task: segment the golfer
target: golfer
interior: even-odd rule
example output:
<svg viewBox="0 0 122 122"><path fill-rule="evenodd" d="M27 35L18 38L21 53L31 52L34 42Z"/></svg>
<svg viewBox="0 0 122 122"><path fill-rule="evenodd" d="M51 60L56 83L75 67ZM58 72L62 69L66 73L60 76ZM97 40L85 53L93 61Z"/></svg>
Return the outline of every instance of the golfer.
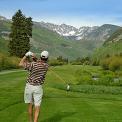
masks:
<svg viewBox="0 0 122 122"><path fill-rule="evenodd" d="M19 66L20 66L29 71L29 75L26 82L25 90L24 95L24 99L25 103L28 103L28 110L29 118L29 122L33 122L33 118L34 120L34 122L38 122L39 113L40 109L40 105L42 100L43 92L42 85L44 82L46 73L48 69L48 65L47 63L48 57L49 55L47 51L43 51L41 54L41 58L40 59L35 61L36 60L34 60L31 62L29 62L27 57L31 57L33 58L31 59L36 59L35 54L34 54L31 52L27 52L23 58L21 60L19 64ZM34 119L33 116L33 104L34 106Z"/></svg>

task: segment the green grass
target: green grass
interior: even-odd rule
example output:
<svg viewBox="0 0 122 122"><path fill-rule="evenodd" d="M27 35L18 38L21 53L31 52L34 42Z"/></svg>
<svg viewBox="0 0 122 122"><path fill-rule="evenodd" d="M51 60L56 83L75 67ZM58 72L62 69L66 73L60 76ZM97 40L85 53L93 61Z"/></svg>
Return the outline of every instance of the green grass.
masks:
<svg viewBox="0 0 122 122"><path fill-rule="evenodd" d="M63 81L62 81L56 76L54 74L51 70L55 71L57 74L61 76L64 80L68 81L73 84L76 84L76 80L74 73L78 70L82 68L81 66L76 66L66 65L68 66L63 66L51 67L48 73L46 79L44 87L43 85L44 91L44 96L41 107L41 111L39 119L39 122L121 122L122 120L122 115L121 117L122 109L122 94L116 94L116 95L101 93L103 94L84 93L77 90L80 86L76 88L76 85L72 85L72 86L75 90L71 90L68 94L65 90L61 89L65 85ZM23 101L23 95L27 72L26 72L22 70L17 70L17 73L15 69L11 71L5 71L0 73L0 122L27 122L27 106ZM91 68L87 66L86 69L87 69Z"/></svg>

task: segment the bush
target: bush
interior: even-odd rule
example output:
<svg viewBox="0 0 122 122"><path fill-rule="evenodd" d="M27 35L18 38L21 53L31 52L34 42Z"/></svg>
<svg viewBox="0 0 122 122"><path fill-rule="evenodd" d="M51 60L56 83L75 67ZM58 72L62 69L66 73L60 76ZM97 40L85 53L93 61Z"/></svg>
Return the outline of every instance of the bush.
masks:
<svg viewBox="0 0 122 122"><path fill-rule="evenodd" d="M103 68L104 70L108 70L109 68L110 59L108 57L107 59L103 59L100 63L100 64Z"/></svg>
<svg viewBox="0 0 122 122"><path fill-rule="evenodd" d="M112 71L114 71L122 69L122 56L119 56L115 55L117 56L108 57L102 60L101 63L100 63L103 68L103 69L108 70L108 69Z"/></svg>
<svg viewBox="0 0 122 122"><path fill-rule="evenodd" d="M82 65L82 62L78 61L73 61L69 63L72 65Z"/></svg>
<svg viewBox="0 0 122 122"><path fill-rule="evenodd" d="M53 59L49 60L49 65L52 66L57 66L64 65L68 64L68 58L64 58L61 56L60 56L55 59Z"/></svg>
<svg viewBox="0 0 122 122"><path fill-rule="evenodd" d="M121 87L109 86L102 86L98 85L100 86L92 85L72 85L70 91L75 92L87 93L90 94L88 93L92 94L90 93L95 94L122 94L122 92Z"/></svg>
<svg viewBox="0 0 122 122"><path fill-rule="evenodd" d="M92 84L93 83L92 80L92 76L90 72L85 70L77 70L76 73L76 79L78 82L78 84Z"/></svg>
<svg viewBox="0 0 122 122"><path fill-rule="evenodd" d="M95 66L99 66L100 63L99 60L95 59L93 61L92 59L91 65Z"/></svg>
<svg viewBox="0 0 122 122"><path fill-rule="evenodd" d="M55 59L53 59L49 61L49 65L52 66L57 66L65 64L64 63L59 61Z"/></svg>
<svg viewBox="0 0 122 122"><path fill-rule="evenodd" d="M109 65L109 69L113 71L120 70L122 67L122 58L117 57L115 58L111 61Z"/></svg>
<svg viewBox="0 0 122 122"><path fill-rule="evenodd" d="M112 85L113 80L114 82L114 77L113 76L109 74L109 75L102 76L99 80L99 84L104 85L108 86L106 85Z"/></svg>
<svg viewBox="0 0 122 122"><path fill-rule="evenodd" d="M87 57L81 58L80 57L75 60L70 62L72 65L84 65L82 64L86 65L90 65L91 61L90 57Z"/></svg>
<svg viewBox="0 0 122 122"><path fill-rule="evenodd" d="M18 63L19 65L20 58L14 57L10 57L6 55L0 54L0 70L10 69L14 69L19 68Z"/></svg>
<svg viewBox="0 0 122 122"><path fill-rule="evenodd" d="M96 70L96 71L92 69L86 69L88 70L81 69L79 70L77 70L75 74L76 80L78 82L77 85L81 84L96 85L112 86L120 86L122 85L121 76L121 72L115 72L108 70Z"/></svg>

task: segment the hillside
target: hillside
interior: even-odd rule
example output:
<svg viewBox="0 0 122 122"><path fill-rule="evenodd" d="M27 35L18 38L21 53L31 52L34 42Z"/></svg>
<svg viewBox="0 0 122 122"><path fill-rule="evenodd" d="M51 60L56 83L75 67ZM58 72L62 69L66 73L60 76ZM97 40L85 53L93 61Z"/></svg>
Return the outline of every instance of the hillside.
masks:
<svg viewBox="0 0 122 122"><path fill-rule="evenodd" d="M105 41L104 45L105 45L116 42L121 41L122 41L122 27L120 28L116 31Z"/></svg>
<svg viewBox="0 0 122 122"><path fill-rule="evenodd" d="M122 28L120 28L110 36L104 43L102 47L95 50L94 57L99 58L103 57L107 55L111 55L120 54L122 53Z"/></svg>
<svg viewBox="0 0 122 122"><path fill-rule="evenodd" d="M96 46L96 41L95 43L86 41L76 41L64 38L65 37L61 36L55 32L43 27L38 26L38 25L34 24L33 29L33 36L31 40L31 50L39 55L41 50L48 50L50 53L51 57L56 58L54 57L61 56L62 56L66 58L73 59L78 57L82 57L86 56L91 55L92 51ZM10 32L11 21L8 20L4 18L0 19L0 52L5 53L7 53L8 47L8 38L7 38Z"/></svg>
<svg viewBox="0 0 122 122"><path fill-rule="evenodd" d="M110 37L110 36L120 28L119 26L109 24L105 24L101 26L94 30L90 33L88 34L86 38L87 40L91 40L104 41Z"/></svg>
<svg viewBox="0 0 122 122"><path fill-rule="evenodd" d="M114 31L118 28L118 26L110 25L105 25L102 27L100 27L98 32L95 31L98 27L93 28L95 29L90 29L94 33L89 36L89 39L85 38L81 40L75 40L75 37L74 39L66 38L57 33L57 32L47 28L46 26L42 27L39 22L34 22L33 31L33 35L31 41L31 50L39 55L40 55L40 51L44 50L48 50L50 53L51 58L56 58L54 57L62 56L66 58L73 59L80 57L84 57L89 56L93 53L93 50L101 45L104 42L97 39L95 39L97 35L101 35L101 34L105 29L105 28L109 28L110 33L106 33L109 35ZM8 43L8 36L10 32L11 21L5 18L0 16L0 52L2 52L6 53L8 49L7 45ZM70 26L63 24L61 27L69 29L67 31L71 29L72 30L74 30L73 26ZM86 29L84 31L88 32L89 28L83 27L81 27L80 30ZM100 29L100 28L102 28L104 29ZM108 36L105 37L108 38ZM86 34L87 36L87 32ZM53 26L52 27L53 29Z"/></svg>
<svg viewBox="0 0 122 122"><path fill-rule="evenodd" d="M0 17L0 35L1 33L1 32L6 31L10 31L10 28L11 24L10 20L8 20L5 18L1 16Z"/></svg>
<svg viewBox="0 0 122 122"><path fill-rule="evenodd" d="M85 41L86 45L86 47L83 43L85 42L77 42L72 40L66 39L55 32L52 31L42 27L39 27L35 25L33 27L33 36L31 40L31 50L39 55L41 50L48 50L50 53L51 57L55 58L56 57L61 55L62 56L66 58L73 59L75 58L84 56L92 54L91 53L91 49L94 48L94 46L90 47L90 49L86 49L89 48L87 44ZM0 20L0 25L1 23L0 30L0 52L5 53L7 53L8 49L8 37L10 30L11 22L7 20Z"/></svg>
<svg viewBox="0 0 122 122"><path fill-rule="evenodd" d="M33 29L33 39L31 39L32 50L35 52L40 53L40 50L48 50L50 52L51 56L52 57L56 57L60 55L67 58L72 59L79 57L80 57L91 54L91 49L87 49L83 43L84 42L77 41L77 42L75 41L66 39L55 32L49 30L45 28L39 28L36 26L34 26Z"/></svg>
<svg viewBox="0 0 122 122"><path fill-rule="evenodd" d="M8 53L8 40L4 40L6 39L0 37L0 53Z"/></svg>
<svg viewBox="0 0 122 122"><path fill-rule="evenodd" d="M40 22L36 23L34 23L38 25L38 27L43 27L49 29L47 30L51 30L66 38L74 40L88 40L93 41L91 40L95 41L94 40L100 41L104 41L114 32L120 27L118 26L109 24L105 24L101 26L92 26L94 27L83 26L79 28L73 27L74 26L64 24L58 25L50 23Z"/></svg>
<svg viewBox="0 0 122 122"><path fill-rule="evenodd" d="M8 51L8 35L10 31L10 28L11 24L10 20L9 20L4 17L0 16L0 53L7 53Z"/></svg>

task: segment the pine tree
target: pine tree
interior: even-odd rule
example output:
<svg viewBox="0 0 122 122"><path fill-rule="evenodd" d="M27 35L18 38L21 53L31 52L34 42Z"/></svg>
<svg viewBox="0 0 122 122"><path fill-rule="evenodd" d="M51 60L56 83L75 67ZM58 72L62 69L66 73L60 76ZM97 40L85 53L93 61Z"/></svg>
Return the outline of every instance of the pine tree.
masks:
<svg viewBox="0 0 122 122"><path fill-rule="evenodd" d="M9 52L11 56L23 57L26 52L30 49L30 37L32 37L32 28L33 22L32 24L32 19L31 17L27 18L22 14L21 10L18 10L12 18L12 23L10 36L9 47Z"/></svg>

